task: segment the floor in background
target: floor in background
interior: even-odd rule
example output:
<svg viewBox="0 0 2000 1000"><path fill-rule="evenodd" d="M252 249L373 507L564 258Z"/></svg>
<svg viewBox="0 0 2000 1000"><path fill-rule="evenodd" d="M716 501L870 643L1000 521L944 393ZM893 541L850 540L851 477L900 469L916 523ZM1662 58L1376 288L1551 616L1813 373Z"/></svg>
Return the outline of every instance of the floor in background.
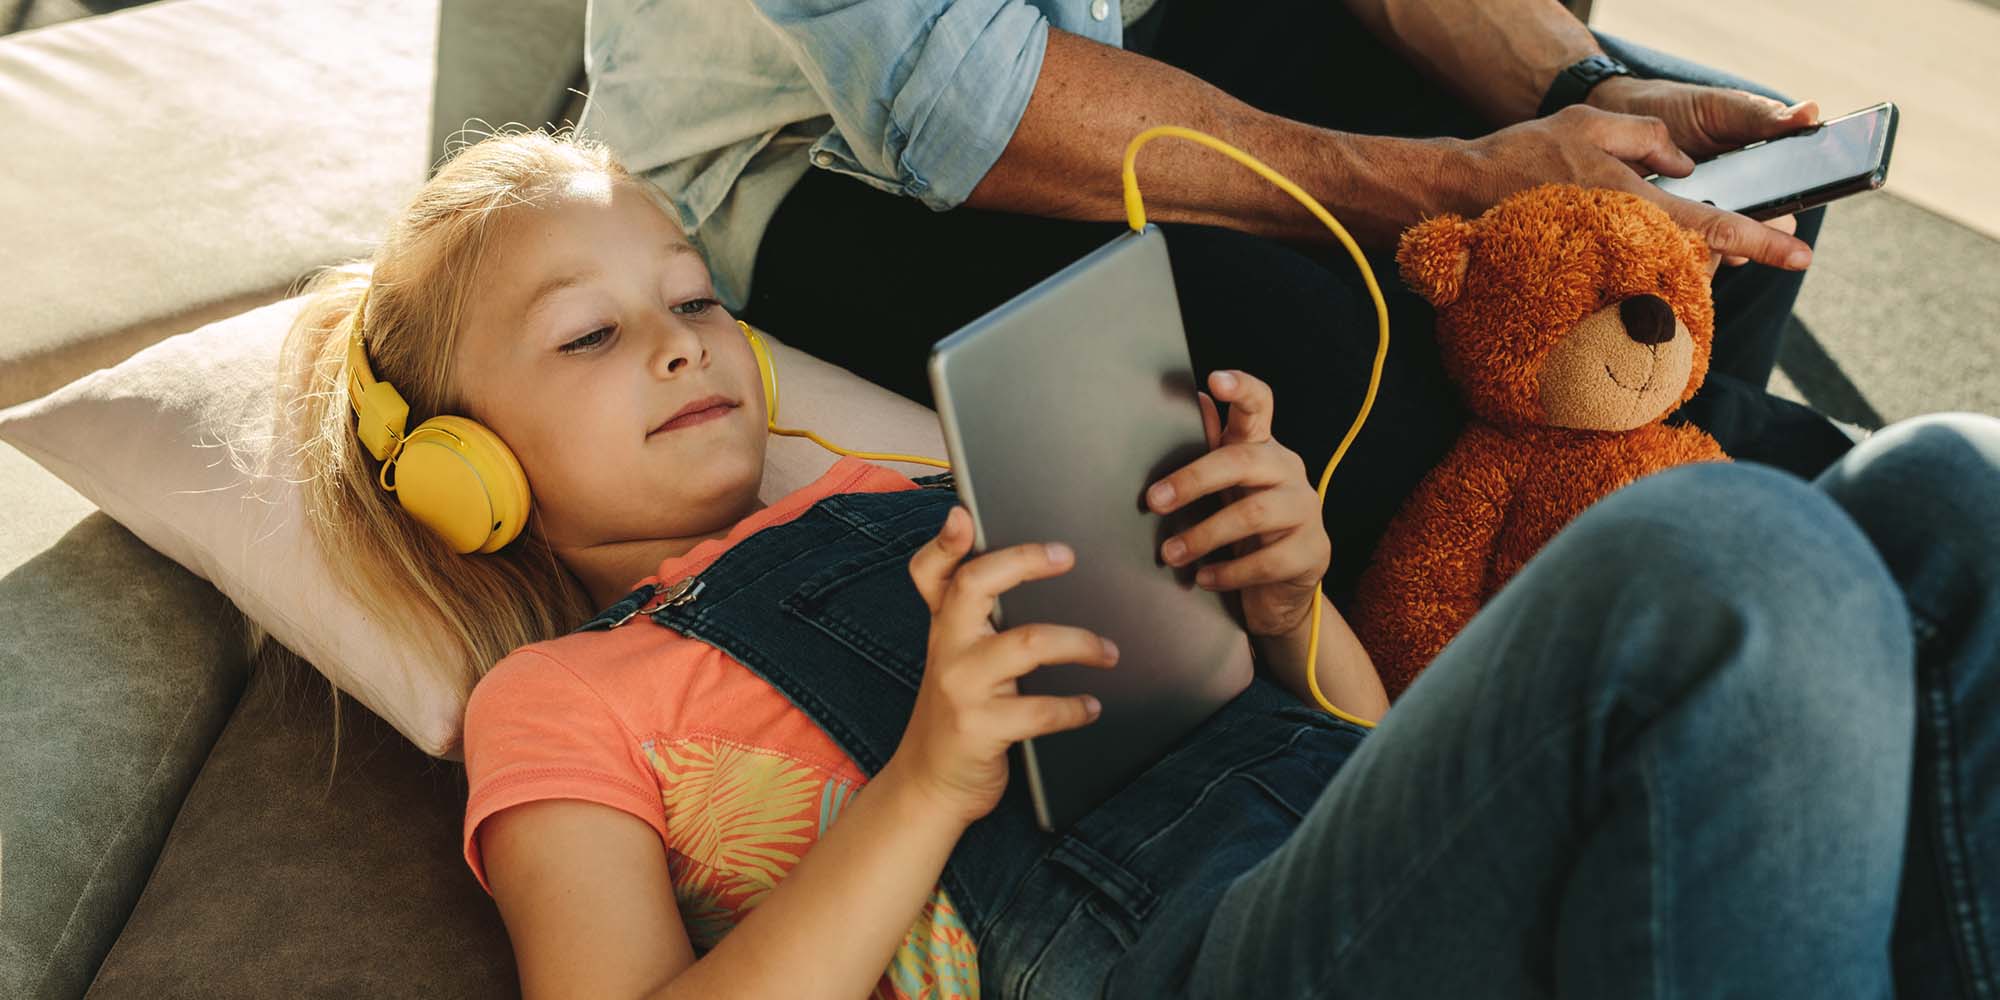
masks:
<svg viewBox="0 0 2000 1000"><path fill-rule="evenodd" d="M1965 409L2000 415L2000 242L1885 192L1853 197L1830 207L1783 351L1777 390L1804 399L1837 418L1869 426L1927 412Z"/></svg>

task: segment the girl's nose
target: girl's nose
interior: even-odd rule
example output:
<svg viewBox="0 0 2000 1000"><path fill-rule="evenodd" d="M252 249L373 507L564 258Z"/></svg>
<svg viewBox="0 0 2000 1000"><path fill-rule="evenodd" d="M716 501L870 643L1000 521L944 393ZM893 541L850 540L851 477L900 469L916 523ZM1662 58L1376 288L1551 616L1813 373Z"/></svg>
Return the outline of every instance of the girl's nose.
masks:
<svg viewBox="0 0 2000 1000"><path fill-rule="evenodd" d="M699 366L705 357L706 349L697 335L669 319L663 319L660 324L651 360L651 368L658 377L673 377L682 374L690 365Z"/></svg>

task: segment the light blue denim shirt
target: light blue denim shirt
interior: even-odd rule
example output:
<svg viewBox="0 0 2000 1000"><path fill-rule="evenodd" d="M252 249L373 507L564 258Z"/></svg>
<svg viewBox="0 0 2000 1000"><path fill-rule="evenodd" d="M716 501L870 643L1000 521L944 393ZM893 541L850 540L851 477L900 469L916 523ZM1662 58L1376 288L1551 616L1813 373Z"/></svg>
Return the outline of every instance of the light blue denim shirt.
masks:
<svg viewBox="0 0 2000 1000"><path fill-rule="evenodd" d="M629 170L653 183L711 266L718 296L733 310L746 303L758 244L779 203L810 165L848 174L885 191L910 196L941 212L962 203L1007 145L1036 84L1051 25L1105 44L1121 46L1125 21L1152 4L1114 0L588 0L585 62L591 89L578 131L606 141ZM828 233L827 247L840 253L841 233Z"/></svg>

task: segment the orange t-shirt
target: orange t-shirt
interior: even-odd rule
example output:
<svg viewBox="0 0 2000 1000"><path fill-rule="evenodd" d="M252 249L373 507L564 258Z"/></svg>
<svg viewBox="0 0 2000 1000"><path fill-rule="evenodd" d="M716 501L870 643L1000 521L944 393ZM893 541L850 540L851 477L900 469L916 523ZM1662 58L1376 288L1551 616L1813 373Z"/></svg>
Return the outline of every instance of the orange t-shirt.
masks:
<svg viewBox="0 0 2000 1000"><path fill-rule="evenodd" d="M808 716L742 664L717 649L639 617L611 630L576 633L520 647L497 664L475 687L465 712L463 748L470 790L463 830L465 861L490 895L476 835L480 822L508 806L551 798L582 799L626 811L649 824L662 839L683 924L697 952L709 950L776 886L867 780L858 767ZM976 948L958 913L938 885L875 989L876 998L978 996ZM845 456L818 480L740 521L725 538L705 540L636 584L676 581L703 570L739 541L762 528L791 521L820 499L841 492L887 492L918 487L892 470Z"/></svg>

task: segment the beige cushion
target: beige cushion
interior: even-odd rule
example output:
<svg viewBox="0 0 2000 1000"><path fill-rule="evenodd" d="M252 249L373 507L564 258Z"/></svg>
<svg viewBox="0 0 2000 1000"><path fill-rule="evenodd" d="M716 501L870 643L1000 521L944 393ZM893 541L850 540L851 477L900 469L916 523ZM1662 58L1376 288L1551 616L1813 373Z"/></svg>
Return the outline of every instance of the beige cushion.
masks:
<svg viewBox="0 0 2000 1000"><path fill-rule="evenodd" d="M215 585L249 616L428 753L456 758L467 688L393 643L371 613L335 587L303 523L297 491L281 478L258 480L240 471L220 442L241 426L243 468L257 468L270 432L274 374L279 345L301 299L277 303L159 343L115 367L94 373L43 399L0 412L0 437L40 462L155 548ZM942 457L943 447L935 416L919 405L773 340L784 425L809 428L845 447ZM768 501L805 485L829 468L835 456L802 439L773 437L762 496ZM936 470L904 465L912 475Z"/></svg>
<svg viewBox="0 0 2000 1000"><path fill-rule="evenodd" d="M0 407L37 396L160 339L283 297L290 284L313 266L363 254L426 176L442 137L468 117L539 124L556 113L581 63L582 0L523 0L502 5L448 0L442 53L439 0L171 0L0 39L0 125L11 138L0 177L0 253L7 272L0 282Z"/></svg>

